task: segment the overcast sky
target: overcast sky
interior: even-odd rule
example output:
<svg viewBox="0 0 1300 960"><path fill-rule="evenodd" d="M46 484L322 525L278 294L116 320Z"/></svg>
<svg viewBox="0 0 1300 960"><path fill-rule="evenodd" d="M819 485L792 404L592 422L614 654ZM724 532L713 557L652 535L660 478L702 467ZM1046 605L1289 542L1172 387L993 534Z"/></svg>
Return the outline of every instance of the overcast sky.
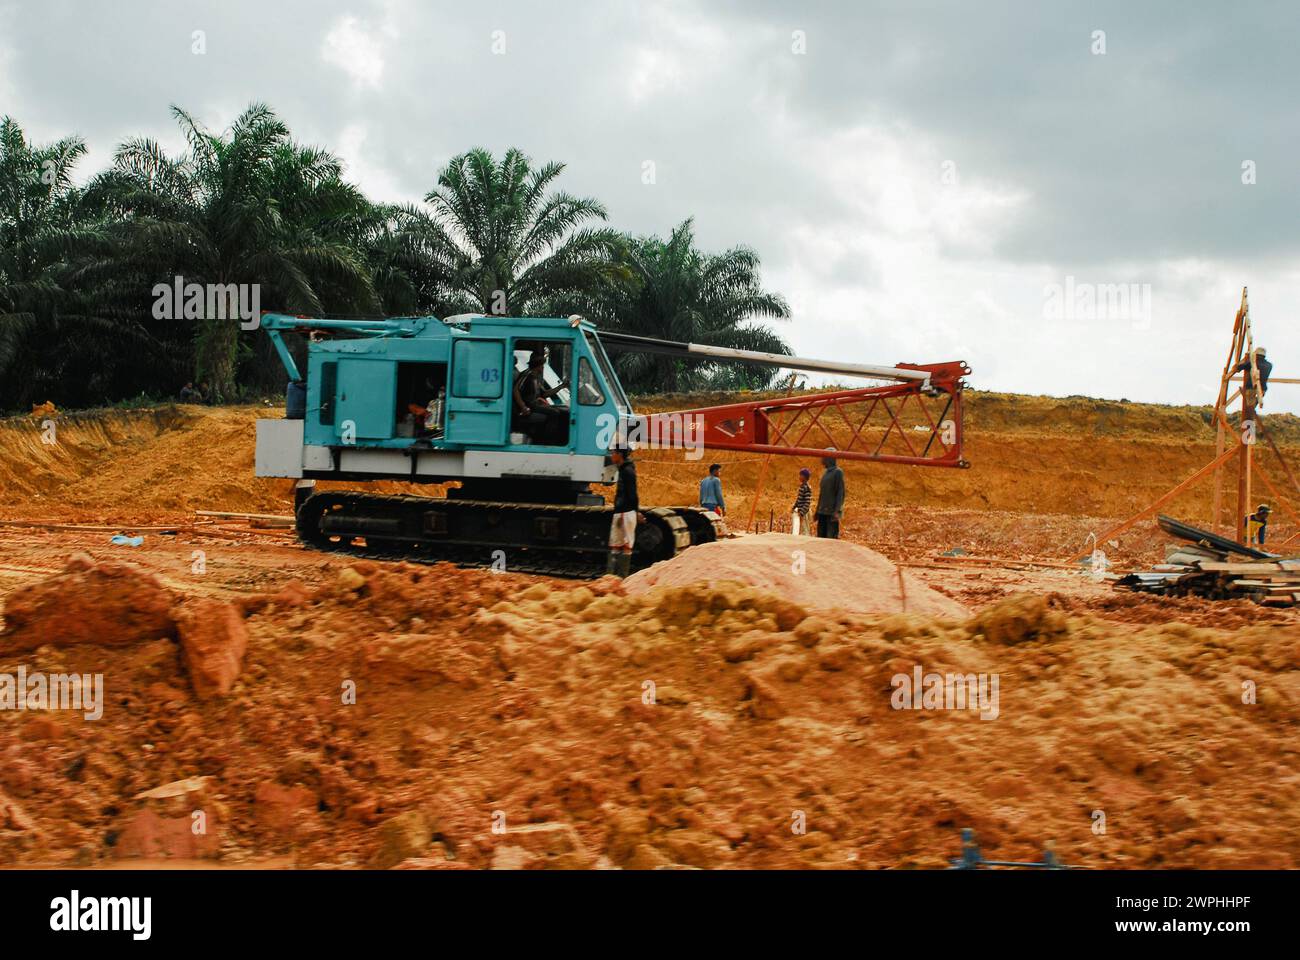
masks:
<svg viewBox="0 0 1300 960"><path fill-rule="evenodd" d="M564 189L602 200L620 230L663 234L690 215L705 250L747 244L761 254L766 285L789 298L795 316L778 327L799 354L868 363L968 361L975 388L1181 403L1213 402L1243 284L1249 286L1257 343L1267 346L1278 377L1300 376L1295 306L1300 296L1299 31L1293 3L899 3L693 2L323 2L319 1L0 2L0 114L11 114L39 142L80 133L91 147L82 176L108 163L117 142L130 135L153 135L174 151L184 144L167 108L177 103L219 130L253 99L271 103L300 140L329 147L346 161L348 175L376 200L420 200L448 158L476 145L565 162ZM1300 386L1278 385L1264 409L1300 411Z"/></svg>

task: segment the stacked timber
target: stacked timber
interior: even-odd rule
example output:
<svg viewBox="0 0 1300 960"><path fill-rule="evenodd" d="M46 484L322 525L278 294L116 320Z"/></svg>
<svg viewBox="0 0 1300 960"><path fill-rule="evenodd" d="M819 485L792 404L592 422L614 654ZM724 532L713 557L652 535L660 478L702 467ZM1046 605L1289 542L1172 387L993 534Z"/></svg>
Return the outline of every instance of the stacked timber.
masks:
<svg viewBox="0 0 1300 960"><path fill-rule="evenodd" d="M1187 541L1171 548L1164 563L1153 566L1150 570L1131 573L1116 581L1116 587L1160 595L1183 596L1193 595L1213 599L1246 599L1272 606L1292 606L1300 603L1300 558L1279 557L1164 517L1159 517L1161 528Z"/></svg>

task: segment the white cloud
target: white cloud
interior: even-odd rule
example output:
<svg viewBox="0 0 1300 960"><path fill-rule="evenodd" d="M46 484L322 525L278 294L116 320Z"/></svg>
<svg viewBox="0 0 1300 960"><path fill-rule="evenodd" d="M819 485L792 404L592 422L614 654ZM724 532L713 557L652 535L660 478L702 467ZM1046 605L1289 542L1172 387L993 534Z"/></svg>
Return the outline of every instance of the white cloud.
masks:
<svg viewBox="0 0 1300 960"><path fill-rule="evenodd" d="M0 39L0 104L8 105L14 104L17 99L16 87L11 77L11 67L14 56L14 50ZM0 38L15 36L15 32L11 29L14 16L12 9L8 8L0 8ZM9 112L14 108L6 106L0 109L0 116Z"/></svg>
<svg viewBox="0 0 1300 960"><path fill-rule="evenodd" d="M647 5L637 8L636 43L630 54L630 62L623 68L626 94L633 103L639 105L662 96L679 96L701 88L710 75L720 70L728 53L734 56L737 52L731 45L735 37L694 13L683 12L681 8L658 5Z"/></svg>
<svg viewBox="0 0 1300 960"><path fill-rule="evenodd" d="M403 188L386 165L367 150L369 131L364 123L354 123L344 127L331 149L345 163L345 175L349 180L363 185L367 195L372 201L394 203L399 202L416 203L422 199L422 194Z"/></svg>
<svg viewBox="0 0 1300 960"><path fill-rule="evenodd" d="M396 25L390 20L386 20L377 27L348 14L339 18L325 37L321 54L325 62L340 68L350 76L356 86L378 90L382 87L385 64L385 45L397 36Z"/></svg>

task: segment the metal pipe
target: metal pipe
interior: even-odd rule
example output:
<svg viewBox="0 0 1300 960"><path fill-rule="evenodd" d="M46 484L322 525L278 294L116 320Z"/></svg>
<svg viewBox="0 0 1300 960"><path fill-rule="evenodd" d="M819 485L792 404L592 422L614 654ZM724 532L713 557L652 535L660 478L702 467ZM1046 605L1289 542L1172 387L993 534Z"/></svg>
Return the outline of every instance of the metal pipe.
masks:
<svg viewBox="0 0 1300 960"><path fill-rule="evenodd" d="M413 333L423 327L426 321L422 318L398 318L383 320L336 320L296 316L274 313L263 313L259 325L266 330L291 382L303 379L296 363L283 340L282 332L288 330L325 329L345 330L369 336L377 336L389 333Z"/></svg>
<svg viewBox="0 0 1300 960"><path fill-rule="evenodd" d="M905 381L927 382L931 373L890 366L856 364L797 357L766 352L743 350L635 336L627 334L601 331L597 336L611 349L699 359L723 359L781 368Z"/></svg>
<svg viewBox="0 0 1300 960"><path fill-rule="evenodd" d="M416 320L423 326L423 318L400 318L381 320L344 320L303 317L272 313L262 314L261 327L278 330L295 329L332 329L349 330L361 333L376 333L412 331L417 328Z"/></svg>

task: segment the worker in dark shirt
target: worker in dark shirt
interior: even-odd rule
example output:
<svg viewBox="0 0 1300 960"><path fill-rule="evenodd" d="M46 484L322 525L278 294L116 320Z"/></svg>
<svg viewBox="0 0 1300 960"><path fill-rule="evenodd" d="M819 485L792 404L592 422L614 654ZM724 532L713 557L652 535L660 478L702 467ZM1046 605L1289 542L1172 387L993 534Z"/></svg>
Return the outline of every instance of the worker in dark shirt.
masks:
<svg viewBox="0 0 1300 960"><path fill-rule="evenodd" d="M1266 504L1260 504L1257 508L1256 512L1246 517L1247 541L1250 545L1264 546L1266 540L1268 519L1272 509Z"/></svg>
<svg viewBox="0 0 1300 960"><path fill-rule="evenodd" d="M629 575L633 548L635 544L639 507L635 466L631 459L631 450L625 446L617 446L610 451L610 458L617 469L617 479L609 544L609 555L607 572L624 578Z"/></svg>
<svg viewBox="0 0 1300 960"><path fill-rule="evenodd" d="M568 412L551 404L550 399L566 387L568 382L562 382L551 389L546 387L543 373L546 363L545 350L534 350L530 357L528 367L516 377L514 388L514 411L516 424L533 439L533 443L552 444L562 442L563 422L568 416Z"/></svg>
<svg viewBox="0 0 1300 960"><path fill-rule="evenodd" d="M1266 359L1266 348L1258 347L1253 351L1254 365L1259 375L1259 391L1255 392L1251 365L1251 357L1247 357L1234 369L1234 373L1240 372L1244 374L1243 379L1243 397L1246 407L1263 406L1263 398L1267 391L1269 378L1273 367L1272 363Z"/></svg>
<svg viewBox="0 0 1300 960"><path fill-rule="evenodd" d="M827 456L822 458L824 470L820 483L818 500L815 512L818 538L838 539L845 497L845 485L843 472L838 466L834 457Z"/></svg>
<svg viewBox="0 0 1300 960"><path fill-rule="evenodd" d="M718 513L720 516L725 514L725 504L720 477L721 464L715 463L710 465L708 475L701 480L699 501L702 508Z"/></svg>

